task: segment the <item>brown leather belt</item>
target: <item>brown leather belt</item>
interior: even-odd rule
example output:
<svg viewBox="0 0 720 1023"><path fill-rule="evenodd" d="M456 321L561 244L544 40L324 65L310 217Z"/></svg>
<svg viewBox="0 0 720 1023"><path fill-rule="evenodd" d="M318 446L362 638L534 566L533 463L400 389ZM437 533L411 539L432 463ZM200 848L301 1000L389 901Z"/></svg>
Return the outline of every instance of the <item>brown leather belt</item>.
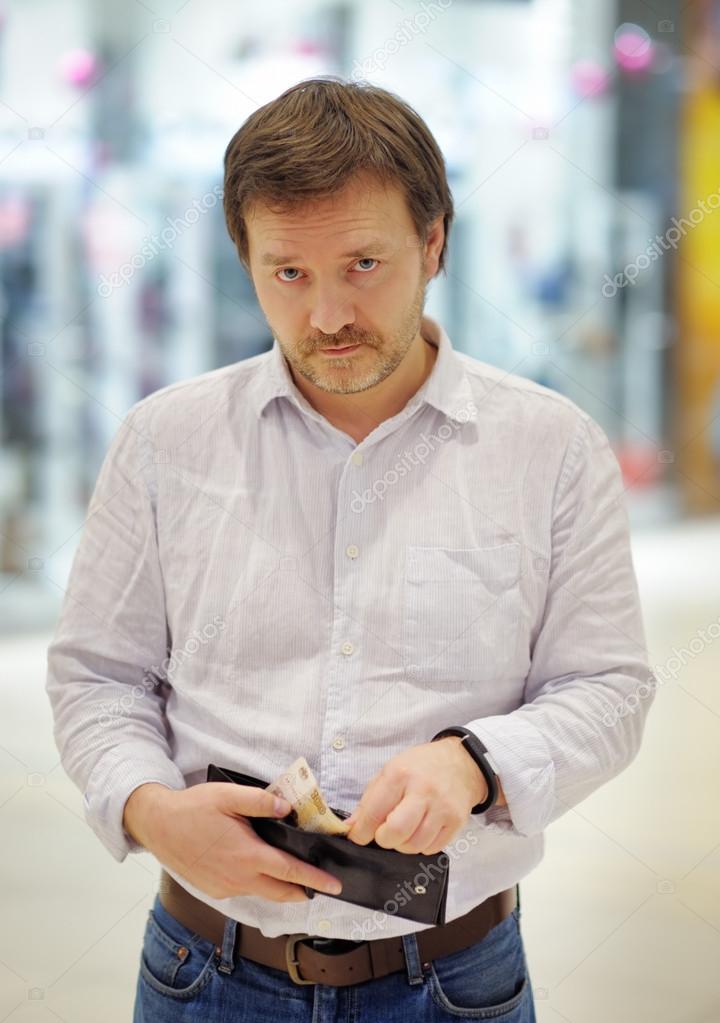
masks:
<svg viewBox="0 0 720 1023"><path fill-rule="evenodd" d="M286 972L295 983L345 986L380 977L405 968L405 958L401 937L381 938L358 942L342 939L323 939L319 936L300 933L269 938L257 928L237 923L235 953L259 963ZM464 949L482 940L490 930L508 916L517 905L517 886L493 895L464 915L445 924L416 931L420 960L425 970L433 959ZM220 956L227 917L188 892L163 870L160 878L159 899L166 911L189 929L214 943ZM304 942L313 940L335 948L333 953L322 951ZM337 951L347 946L348 951Z"/></svg>

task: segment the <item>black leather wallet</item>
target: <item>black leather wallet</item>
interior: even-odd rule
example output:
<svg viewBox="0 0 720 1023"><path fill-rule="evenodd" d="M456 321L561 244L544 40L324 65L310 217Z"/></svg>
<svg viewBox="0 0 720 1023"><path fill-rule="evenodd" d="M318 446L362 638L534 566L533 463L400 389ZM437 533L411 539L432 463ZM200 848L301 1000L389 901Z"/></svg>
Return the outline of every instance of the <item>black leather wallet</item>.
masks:
<svg viewBox="0 0 720 1023"><path fill-rule="evenodd" d="M246 818L258 836L268 843L326 871L341 880L344 889L339 896L328 896L381 912L422 923L437 925L444 924L449 871L449 857L442 851L431 856L402 853L396 850L385 849L373 841L364 846L356 844L344 836L318 834L298 829L290 814L287 818L251 817ZM210 764L207 770L206 782L226 782L266 788L269 782L229 769ZM331 808L342 819L351 815L347 812ZM311 898L316 894L314 889L304 886L305 893Z"/></svg>

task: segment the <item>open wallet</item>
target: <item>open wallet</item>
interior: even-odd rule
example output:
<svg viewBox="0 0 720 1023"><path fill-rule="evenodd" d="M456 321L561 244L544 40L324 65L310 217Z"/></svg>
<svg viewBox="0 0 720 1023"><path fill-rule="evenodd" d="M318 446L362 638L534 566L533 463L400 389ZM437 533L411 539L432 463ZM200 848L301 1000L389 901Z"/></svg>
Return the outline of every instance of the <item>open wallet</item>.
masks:
<svg viewBox="0 0 720 1023"><path fill-rule="evenodd" d="M449 857L442 851L431 856L404 853L382 847L373 841L364 846L355 843L343 835L328 835L305 831L297 827L291 813L287 818L261 817L247 817L248 822L262 840L326 871L339 879L343 886L342 894L326 896L425 924L438 925L445 923L445 916L449 869ZM227 782L264 788L272 783L229 769L210 764L207 770L206 782ZM350 813L330 807L339 818L348 818ZM303 886L309 898L315 897L315 889Z"/></svg>

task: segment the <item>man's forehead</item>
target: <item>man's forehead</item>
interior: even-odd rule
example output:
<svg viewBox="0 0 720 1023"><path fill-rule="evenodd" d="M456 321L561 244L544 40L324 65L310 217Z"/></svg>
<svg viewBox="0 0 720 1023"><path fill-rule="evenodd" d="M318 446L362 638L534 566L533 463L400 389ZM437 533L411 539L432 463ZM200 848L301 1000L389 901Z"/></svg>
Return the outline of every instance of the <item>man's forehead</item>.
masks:
<svg viewBox="0 0 720 1023"><path fill-rule="evenodd" d="M247 220L248 237L253 248L260 253L259 259L264 266L301 257L300 248L318 245L332 251L340 258L367 256L384 253L397 248L399 236L405 237L412 226L407 209L401 206L379 208L359 204L355 209L343 208L304 209L283 212L257 208L255 216Z"/></svg>
<svg viewBox="0 0 720 1023"><path fill-rule="evenodd" d="M371 228L386 222L388 218L393 222L401 219L404 202L403 195L364 195L359 194L345 197L342 201L333 197L323 201L315 199L306 203L299 203L287 209L257 200L246 212L246 221L261 230L279 227L298 230L316 224L345 224L349 228L353 226Z"/></svg>
<svg viewBox="0 0 720 1023"><path fill-rule="evenodd" d="M379 230L383 224L404 222L409 213L403 192L398 185L390 183L386 184L358 177L352 179L343 189L326 197L315 197L286 206L266 201L261 198L250 202L245 212L245 219L248 227L252 224L260 231L278 228L300 231L305 227L319 224L338 225Z"/></svg>

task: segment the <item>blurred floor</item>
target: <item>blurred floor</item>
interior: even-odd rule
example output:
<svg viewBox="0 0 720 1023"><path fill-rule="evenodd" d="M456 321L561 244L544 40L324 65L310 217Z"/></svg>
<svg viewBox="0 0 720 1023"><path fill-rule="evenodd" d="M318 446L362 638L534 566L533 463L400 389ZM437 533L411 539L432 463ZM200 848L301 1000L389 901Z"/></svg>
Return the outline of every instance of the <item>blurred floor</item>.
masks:
<svg viewBox="0 0 720 1023"><path fill-rule="evenodd" d="M634 538L634 558L642 592L651 663L676 674L659 688L647 725L642 752L630 768L548 829L545 861L521 886L524 933L539 1023L639 1023L717 1023L720 1018L720 721L720 639L698 640L698 631L720 621L720 520L687 523L641 533ZM3 839L0 849L3 929L0 938L0 1020L37 1020L38 1004L64 1023L126 1023L130 1020L143 928L155 892L157 865L150 855L131 856L120 866L107 853L84 822L80 794L64 777L53 742L51 717L44 691L46 634L0 639L4 707L0 724L0 807Z"/></svg>

